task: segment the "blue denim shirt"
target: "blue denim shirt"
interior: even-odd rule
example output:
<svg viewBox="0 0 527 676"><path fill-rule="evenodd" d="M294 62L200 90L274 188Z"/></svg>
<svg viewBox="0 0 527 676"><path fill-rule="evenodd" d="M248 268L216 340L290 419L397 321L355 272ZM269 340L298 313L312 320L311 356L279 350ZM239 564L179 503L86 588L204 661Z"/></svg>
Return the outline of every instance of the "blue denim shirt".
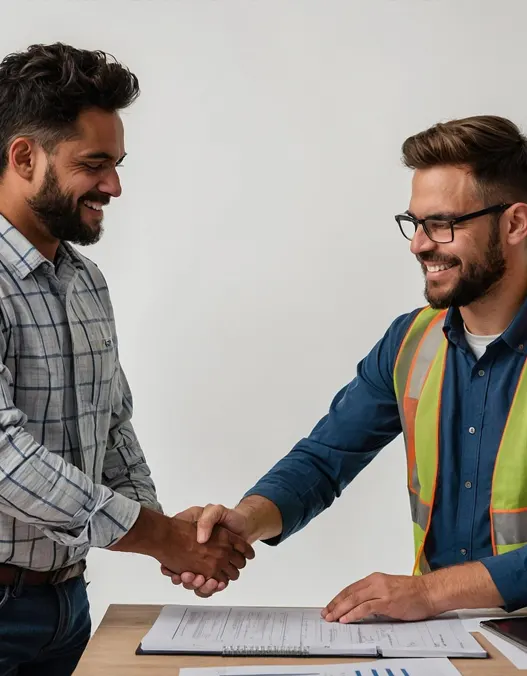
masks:
<svg viewBox="0 0 527 676"><path fill-rule="evenodd" d="M462 320L458 310L451 308L447 314L444 330L449 342L441 405L439 472L430 532L426 542L426 554L432 570L469 561L479 560L485 565L504 600L506 610L511 611L527 605L527 546L496 557L492 553L489 509L493 469L501 437L527 351L527 299L507 330L489 345L484 355L477 361L465 339ZM383 337L358 365L356 377L336 395L326 416L320 420L309 436L299 441L246 495L257 494L268 498L279 507L283 520L283 534L267 543L277 544L306 525L314 517L328 507L357 474L391 441L402 431L393 384L393 371L398 349L407 330L419 309L396 319Z"/></svg>

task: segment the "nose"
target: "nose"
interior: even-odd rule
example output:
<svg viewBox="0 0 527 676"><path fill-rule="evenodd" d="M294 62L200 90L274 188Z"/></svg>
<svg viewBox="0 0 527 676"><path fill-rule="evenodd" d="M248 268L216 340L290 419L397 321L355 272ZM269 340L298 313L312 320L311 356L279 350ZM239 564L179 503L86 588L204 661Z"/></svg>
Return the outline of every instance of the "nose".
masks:
<svg viewBox="0 0 527 676"><path fill-rule="evenodd" d="M410 249L413 255L417 255L423 252L428 251L434 250L436 247L436 243L431 240L424 231L422 225L419 225L411 241L410 245Z"/></svg>
<svg viewBox="0 0 527 676"><path fill-rule="evenodd" d="M119 197L122 193L122 189L119 175L115 167L105 174L104 178L100 181L97 187L100 192L107 194L115 198Z"/></svg>

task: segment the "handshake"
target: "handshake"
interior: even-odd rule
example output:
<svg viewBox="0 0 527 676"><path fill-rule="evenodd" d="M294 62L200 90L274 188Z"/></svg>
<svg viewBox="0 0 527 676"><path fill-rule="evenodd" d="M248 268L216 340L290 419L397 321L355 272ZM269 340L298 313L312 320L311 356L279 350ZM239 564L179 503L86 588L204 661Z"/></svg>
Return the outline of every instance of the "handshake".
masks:
<svg viewBox="0 0 527 676"><path fill-rule="evenodd" d="M200 572L199 567L190 567L182 572L175 571L162 564L161 572L172 579L173 584L182 584L186 589L193 590L195 594L203 598L209 597L214 593L224 590L231 580L236 580L239 576L239 569L245 567L247 559L254 559L254 552L251 545L256 538L251 537L249 519L243 512L227 508L221 505L209 505L205 507L192 507L178 514L173 518L185 520L196 525L196 541L204 546L211 545L218 533L224 532L229 534L229 540L237 553L243 554L244 559L239 558L240 565L236 566L232 562L227 580L222 572L212 573L210 577Z"/></svg>
<svg viewBox="0 0 527 676"><path fill-rule="evenodd" d="M267 499L259 496L250 496L241 502L234 510L218 505L209 505L205 507L192 507L170 518L143 506L134 525L126 535L108 548L114 551L134 552L152 556L160 562L162 573L171 578L174 584L180 584L204 598L226 588L230 581L238 578L247 561L255 556L252 543L259 539L278 535L282 529L281 515L277 507Z"/></svg>

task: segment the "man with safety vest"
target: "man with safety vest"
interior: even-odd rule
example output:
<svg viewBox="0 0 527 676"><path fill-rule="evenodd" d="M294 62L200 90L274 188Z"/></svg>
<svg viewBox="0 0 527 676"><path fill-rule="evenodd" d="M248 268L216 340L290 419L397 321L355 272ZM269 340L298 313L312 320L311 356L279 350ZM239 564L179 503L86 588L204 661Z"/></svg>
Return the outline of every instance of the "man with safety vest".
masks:
<svg viewBox="0 0 527 676"><path fill-rule="evenodd" d="M233 510L219 505L187 509L182 516L198 521L198 539L205 542L217 522L252 542L260 539L277 545L326 508L383 447L402 431L406 445L408 486L415 539L415 564L412 576L373 574L345 588L321 613L329 621L354 621L374 613L412 621L459 608L504 607L510 611L527 605L527 232L527 139L511 121L494 116L480 116L438 124L406 140L402 147L404 164L413 170L412 195L408 211L394 217L424 273L427 306L396 319L379 342L358 365L356 378L337 394L326 417L253 487ZM223 589L225 585L189 572L171 578L203 597Z"/></svg>

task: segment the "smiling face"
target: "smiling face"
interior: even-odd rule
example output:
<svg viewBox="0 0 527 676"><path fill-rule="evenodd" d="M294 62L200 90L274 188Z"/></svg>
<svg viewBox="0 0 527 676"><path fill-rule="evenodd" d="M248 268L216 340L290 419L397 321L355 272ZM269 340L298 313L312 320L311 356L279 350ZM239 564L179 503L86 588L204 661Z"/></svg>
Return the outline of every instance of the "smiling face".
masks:
<svg viewBox="0 0 527 676"><path fill-rule="evenodd" d="M447 243L437 243L430 240L420 225L411 243L411 250L421 265L425 278L425 297L433 308L442 309L451 306L466 306L484 297L499 283L507 270L507 262L504 256L498 219L506 216L490 214L454 226L454 241ZM415 171L412 186L412 195L409 211L415 218L437 218L450 219L485 208L469 170L465 167L443 165Z"/></svg>
<svg viewBox="0 0 527 676"><path fill-rule="evenodd" d="M77 134L74 139L60 142L51 154L47 155L44 173L39 179L33 195L27 197L27 203L34 215L51 236L58 240L64 240L84 245L96 242L102 234L103 207L109 203L112 197L119 197L121 193L120 180L116 169L124 157L124 134L122 122L118 114L95 109L82 112L76 124Z"/></svg>

